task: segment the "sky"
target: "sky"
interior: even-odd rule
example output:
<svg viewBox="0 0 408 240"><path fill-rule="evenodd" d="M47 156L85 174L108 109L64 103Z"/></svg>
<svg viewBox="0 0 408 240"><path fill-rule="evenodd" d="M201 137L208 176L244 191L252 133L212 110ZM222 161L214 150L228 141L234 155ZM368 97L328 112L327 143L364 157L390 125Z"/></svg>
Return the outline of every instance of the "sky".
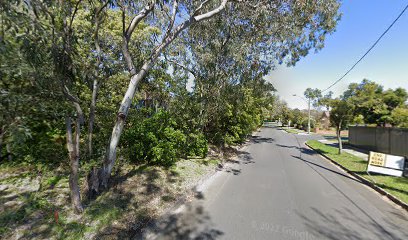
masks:
<svg viewBox="0 0 408 240"><path fill-rule="evenodd" d="M264 78L275 86L278 95L292 108L306 109L307 105L301 98L292 96L295 94L301 96L307 87L325 89L338 79L361 57L395 19L408 3L408 0L343 0L340 10L342 15L335 32L326 37L325 47L317 53L312 52L307 56L299 61L294 67L288 67L281 65ZM381 84L385 89L402 87L408 90L408 9L404 14L375 47L343 80L330 89L337 96L343 93L351 82L360 82L365 78Z"/></svg>

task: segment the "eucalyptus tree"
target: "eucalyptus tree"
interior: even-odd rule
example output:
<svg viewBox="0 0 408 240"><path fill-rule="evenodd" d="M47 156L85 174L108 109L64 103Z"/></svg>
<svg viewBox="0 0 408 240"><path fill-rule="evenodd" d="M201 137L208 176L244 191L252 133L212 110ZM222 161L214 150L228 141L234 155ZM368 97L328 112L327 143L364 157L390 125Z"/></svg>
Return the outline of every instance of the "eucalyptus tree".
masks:
<svg viewBox="0 0 408 240"><path fill-rule="evenodd" d="M190 46L189 51L183 55L183 63L173 58L180 58L180 48L172 47L165 59L177 66L185 69L194 76L195 91L201 104L200 123L205 129L213 128L216 134L224 134L217 132L217 122L222 125L222 121L217 121L217 117L226 112L225 105L226 100L221 95L228 85L240 84L261 75L261 77L269 72L275 64L284 62L288 65L293 65L312 48L320 49L323 45L324 34L333 30L336 20L335 13L331 12L332 16L325 16L330 20L326 23L328 27L322 32L307 27L306 18L300 13L300 9L286 12L280 10L290 6L283 2L282 5L277 4L265 7L255 8L249 4L244 12L240 5L234 5L208 21L191 27L179 40L180 44ZM336 9L336 5L327 4L328 9ZM309 17L314 13L306 11ZM304 36L309 31L313 32L308 36ZM208 122L212 127L206 126Z"/></svg>
<svg viewBox="0 0 408 240"><path fill-rule="evenodd" d="M237 0L205 1L200 2L194 1L152 1L134 3L126 1L119 1L118 5L122 12L123 41L122 52L130 74L129 85L118 111L116 122L114 126L102 168L91 173L91 178L90 190L99 191L99 185L106 186L116 159L116 151L129 109L137 87L140 82L154 65L165 49L185 30L194 25L212 18L227 10L230 16L242 27L247 31L255 33L264 33L262 37L264 43L253 47L264 49L263 54L260 58L268 57L271 53L279 59L286 59L292 64L307 54L310 49L322 47L325 35L334 30L338 17L337 11L339 6L338 2L334 0L326 1L305 1L301 2L287 1L266 1L262 0L254 1ZM150 54L140 66L136 66L129 51L129 42L139 24L144 21L163 30L152 48ZM281 26L280 43L288 43L281 46L277 44L271 49L269 45L277 40L268 34L274 34L277 25ZM128 23L125 18L129 14L133 15L132 20Z"/></svg>
<svg viewBox="0 0 408 240"><path fill-rule="evenodd" d="M304 93L305 98L308 99L310 105L311 103L313 106L317 106L319 103L320 98L322 98L321 90L317 89L318 88L313 89L311 88L307 88ZM330 95L326 96L328 97L332 96Z"/></svg>
<svg viewBox="0 0 408 240"><path fill-rule="evenodd" d="M11 27L17 23L17 16L20 17L19 23L25 22L26 18L24 15L19 16L18 12L11 8L5 3L0 5L1 28L0 35L0 120L0 161L4 159L12 160L13 138L17 134L13 134L20 124L21 127L21 113L28 109L24 103L27 103L22 95L25 94L19 84L23 84L24 79L29 73L31 69L29 67L26 61L19 61L19 58L22 58L23 53L15 48L21 48L22 46L21 42L15 40L13 35L17 33L20 29ZM19 69L14 66L20 63L20 67Z"/></svg>
<svg viewBox="0 0 408 240"><path fill-rule="evenodd" d="M18 87L17 95L21 100L16 106L21 105L24 110L18 113L14 120L20 130L23 122L30 122L31 128L41 129L48 126L46 120L54 120L60 118L66 113L66 120L67 142L69 152L71 172L69 182L72 205L76 211L81 212L82 208L79 191L78 180L79 149L80 127L82 120L82 109L77 98L71 93L74 82L74 71L71 60L73 48L72 24L78 5L70 2L65 4L61 2L56 3L37 1L19 1L15 0L0 5L8 10L2 12L2 27L7 26L2 32L2 43L6 46L5 50L9 57L2 64L2 72L6 75L4 85ZM72 132L71 116L68 111L56 112L67 107L66 101L76 110L75 137ZM7 70L11 68L7 64L13 64L12 68L23 75L19 76ZM13 91L6 91L7 95L14 92L14 88L7 88ZM40 146L37 151L43 151ZM6 97L11 101L10 95ZM33 134L39 135L37 131ZM9 126L13 125L12 121Z"/></svg>
<svg viewBox="0 0 408 240"><path fill-rule="evenodd" d="M319 103L319 99L322 97L321 90L317 89L317 88L315 89L307 88L304 93L305 98L308 100L308 125L307 130L308 134L310 134L311 124L311 104L316 107Z"/></svg>
<svg viewBox="0 0 408 240"><path fill-rule="evenodd" d="M24 119L18 116L38 111L51 115L53 120L58 121L65 117L65 129L71 169L70 179L71 201L77 212L82 211L78 181L81 136L81 130L89 105L88 152L92 152L92 138L97 121L96 109L109 109L117 107L116 101L124 81L128 83L118 111L101 169L94 169L88 177L88 190L99 192L99 186L105 187L115 162L117 146L137 88L147 78L161 76L167 64L171 61L181 63L188 58L187 67L195 67L197 100L205 99L208 109L200 112L200 116L209 116L199 125L206 126L211 122L211 110L221 116L217 121L227 131L229 127L221 124L225 118L229 124L235 124L233 116L237 113L241 118L236 121L257 124L247 116L259 115L259 106L263 106L269 97L268 92L274 89L261 78L270 70L275 62L292 65L311 50L323 47L325 35L333 31L338 19L338 2L334 0L318 1L212 0L195 1L183 0L99 1L72 0L48 1L33 0L29 1L13 0L0 2L1 14L0 51L2 86L1 95L2 103L1 136L10 133L13 126L20 126ZM170 102L170 93L158 88L158 97ZM38 98L47 107L39 106L32 111L26 111ZM176 79L181 82L187 80L184 76ZM16 114L5 114L16 108ZM180 91L180 95L189 96L189 93ZM216 99L214 109L210 98ZM19 69L12 68L20 62ZM172 59L167 60L164 52ZM197 106L193 100L190 105ZM126 68L128 75L123 74ZM146 84L149 88L154 86Z"/></svg>
<svg viewBox="0 0 408 240"><path fill-rule="evenodd" d="M324 95L320 98L318 100L317 105L320 107L324 107L328 112L330 109L330 102L333 98L333 93L334 92L330 91Z"/></svg>
<svg viewBox="0 0 408 240"><path fill-rule="evenodd" d="M84 110L88 115L88 131L87 152L90 157L99 157L93 155L93 145L94 127L101 129L101 120L97 121L97 110L103 115L109 115L108 109L104 107L105 111L100 111L102 109L98 105L98 96L101 87L109 87L116 84L116 78L126 74L126 65L122 60L122 43L122 16L120 11L116 9L112 1L107 0L105 1L84 1L77 13L76 21L74 21L73 26L76 38L75 39L79 46L74 59L75 63L80 69L84 84L90 89L91 93L89 96L85 96L84 101L90 106ZM137 67L148 51L144 47L148 41L159 29L148 27L145 23L141 23L137 28L138 35L134 37L130 40L129 52L134 56L133 61ZM100 97L106 102L111 94L104 91L106 94ZM125 16L125 20L130 21L129 17ZM103 119L109 121L112 119ZM103 118L105 116L98 116Z"/></svg>
<svg viewBox="0 0 408 240"><path fill-rule="evenodd" d="M52 31L51 42L52 46L51 48L54 65L54 78L60 81L62 92L65 97L75 110L75 114L68 113L65 118L67 138L67 145L70 161L70 171L69 184L71 196L71 202L73 207L76 212L83 212L80 193L80 188L78 183L79 173L80 149L80 142L81 126L84 122L84 114L80 98L74 92L74 87L78 79L77 70L74 65L74 54L77 47L75 43L75 33L73 27L73 23L76 19L76 15L80 6L81 1L73 2L58 1L55 5L55 12L47 11L51 21ZM72 125L76 126L73 133Z"/></svg>
<svg viewBox="0 0 408 240"><path fill-rule="evenodd" d="M122 48L123 56L130 74L130 80L129 85L118 111L117 118L112 133L103 166L100 170L93 170L88 181L88 185L91 192L98 192L100 183L104 187L106 187L116 158L116 152L120 137L122 133L126 118L138 85L146 76L148 72L153 66L165 48L175 40L181 32L192 25L210 18L222 11L226 6L228 0L223 0L215 6L207 0L197 5L190 2L180 2L175 0L171 3L167 1L147 1L145 5L121 0L118 4L122 12L123 39ZM131 52L129 50L129 43L133 34L143 20L150 21L152 26L163 23L162 19L156 18L157 15L161 16L167 20L168 24L162 28L162 34L159 38L157 46L153 47L150 54L140 66L136 66L132 58ZM175 18L182 19L183 12L186 12L188 19L182 21L178 24ZM137 12L128 24L126 22L126 15Z"/></svg>
<svg viewBox="0 0 408 240"><path fill-rule="evenodd" d="M257 64L257 60L250 57L251 47L253 47L251 40L258 38L253 32L248 33L242 26L234 26L235 20L229 17L229 9L222 13L222 14L207 22L191 28L188 32L187 40L191 49L191 57L187 56L185 65L194 66L193 72L195 85L195 93L201 106L201 110L199 114L199 123L204 131L206 131L210 139L215 143L224 144L225 137L229 134L227 129L232 126L227 123L229 118L224 114L236 116L239 111L239 100L248 99L244 97L245 92L252 91L256 85L251 85L250 80L262 82L262 77L270 66ZM259 98L263 92L259 91Z"/></svg>
<svg viewBox="0 0 408 240"><path fill-rule="evenodd" d="M329 104L330 104L331 109L330 114L330 121L336 128L336 134L338 141L338 153L341 154L343 149L342 144L341 135L341 131L347 128L348 124L350 124L352 121L354 117L354 113L355 105L348 99L344 99L338 98L336 99L332 99Z"/></svg>

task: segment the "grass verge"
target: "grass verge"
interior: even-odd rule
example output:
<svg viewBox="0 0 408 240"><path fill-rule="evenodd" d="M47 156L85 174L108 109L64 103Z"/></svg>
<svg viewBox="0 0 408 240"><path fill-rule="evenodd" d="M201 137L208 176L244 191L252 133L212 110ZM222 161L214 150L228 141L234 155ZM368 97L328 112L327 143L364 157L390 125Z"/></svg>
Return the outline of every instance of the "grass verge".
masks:
<svg viewBox="0 0 408 240"><path fill-rule="evenodd" d="M289 133L297 134L300 133L304 132L304 131L296 129L292 128L294 129L281 128L284 130Z"/></svg>
<svg viewBox="0 0 408 240"><path fill-rule="evenodd" d="M348 153L342 153L340 156L338 153L338 149L334 147L329 146L325 144L315 140L307 140L307 145L322 154L331 159L350 171L366 179L371 182L375 185L383 189L390 194L394 196L406 204L408 204L408 178L404 177L396 177L377 174L372 174L368 175L366 171L367 167L367 161Z"/></svg>

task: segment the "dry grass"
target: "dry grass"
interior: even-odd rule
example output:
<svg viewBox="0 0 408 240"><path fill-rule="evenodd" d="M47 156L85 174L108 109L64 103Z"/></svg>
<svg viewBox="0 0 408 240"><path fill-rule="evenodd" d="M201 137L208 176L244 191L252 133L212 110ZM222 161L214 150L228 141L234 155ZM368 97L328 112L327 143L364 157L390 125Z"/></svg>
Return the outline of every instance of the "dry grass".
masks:
<svg viewBox="0 0 408 240"><path fill-rule="evenodd" d="M120 169L116 169L109 191L105 192L96 199L85 203L85 212L81 215L76 215L70 210L69 201L67 173L50 173L44 176L39 176L32 172L21 170L25 167L6 168L0 169L0 173L7 172L7 177L0 178L0 202L3 207L0 210L0 237L6 239L26 238L45 239L119 239L132 236L151 220L155 219L172 206L178 202L182 202L192 194L192 187L208 175L215 171L218 160L212 159L189 159L181 160L174 166L170 168L143 165L139 166L123 165ZM58 211L58 224L55 216ZM34 186L34 182L39 184Z"/></svg>

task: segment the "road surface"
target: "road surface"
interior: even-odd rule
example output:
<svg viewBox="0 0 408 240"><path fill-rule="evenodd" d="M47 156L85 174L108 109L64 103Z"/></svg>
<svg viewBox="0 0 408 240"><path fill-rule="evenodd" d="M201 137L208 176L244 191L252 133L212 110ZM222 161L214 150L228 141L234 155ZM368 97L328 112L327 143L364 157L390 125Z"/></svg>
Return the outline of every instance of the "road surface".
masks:
<svg viewBox="0 0 408 240"><path fill-rule="evenodd" d="M240 160L228 170L215 175L203 188L202 192L198 193L195 200L183 207L176 213L170 215L155 224L151 229L146 231L145 238L166 239L320 239L408 239L408 216L406 212L392 204L377 193L370 189L307 148L302 144L311 137L289 134L274 127L264 127L253 138L248 146L243 149Z"/></svg>

